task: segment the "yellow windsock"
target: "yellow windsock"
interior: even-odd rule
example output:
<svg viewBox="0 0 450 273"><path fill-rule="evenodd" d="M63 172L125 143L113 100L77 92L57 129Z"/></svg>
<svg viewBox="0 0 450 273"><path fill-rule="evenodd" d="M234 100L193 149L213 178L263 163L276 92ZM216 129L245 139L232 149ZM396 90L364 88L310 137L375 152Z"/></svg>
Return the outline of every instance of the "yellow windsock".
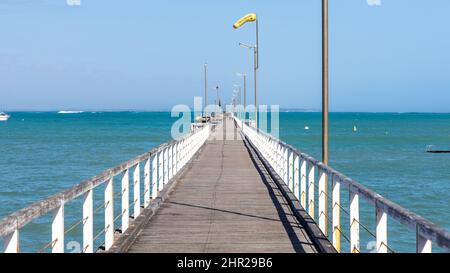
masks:
<svg viewBox="0 0 450 273"><path fill-rule="evenodd" d="M256 20L257 19L257 15L254 13L249 13L238 20L233 26L234 29L236 29L240 27L244 24L248 22L252 22Z"/></svg>

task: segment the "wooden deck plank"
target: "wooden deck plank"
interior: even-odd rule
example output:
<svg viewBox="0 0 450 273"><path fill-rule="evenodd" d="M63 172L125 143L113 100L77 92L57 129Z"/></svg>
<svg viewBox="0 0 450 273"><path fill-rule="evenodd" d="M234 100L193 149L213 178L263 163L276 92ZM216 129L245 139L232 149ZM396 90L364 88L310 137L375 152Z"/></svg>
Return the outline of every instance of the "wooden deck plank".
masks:
<svg viewBox="0 0 450 273"><path fill-rule="evenodd" d="M235 131L234 125L229 118L224 123L217 126L215 135L210 139L197 159L192 162L189 170L180 179L175 189L153 218L147 223L128 252L159 252L163 253L172 252L240 252L244 253L265 252L317 252L316 248L302 226L294 216L289 206L275 183L259 172L242 140ZM226 140L222 140L219 134L225 130ZM236 140L228 140L232 136Z"/></svg>

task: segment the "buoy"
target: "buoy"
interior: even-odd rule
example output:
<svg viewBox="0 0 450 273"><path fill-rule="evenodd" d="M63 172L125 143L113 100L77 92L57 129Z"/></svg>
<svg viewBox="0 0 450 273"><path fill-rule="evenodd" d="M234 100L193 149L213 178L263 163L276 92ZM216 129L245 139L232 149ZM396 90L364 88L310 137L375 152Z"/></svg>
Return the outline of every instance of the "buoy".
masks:
<svg viewBox="0 0 450 273"><path fill-rule="evenodd" d="M353 132L356 132L357 131L357 127L355 125L353 128Z"/></svg>
<svg viewBox="0 0 450 273"><path fill-rule="evenodd" d="M305 126L304 128L305 130L309 130L309 126Z"/></svg>

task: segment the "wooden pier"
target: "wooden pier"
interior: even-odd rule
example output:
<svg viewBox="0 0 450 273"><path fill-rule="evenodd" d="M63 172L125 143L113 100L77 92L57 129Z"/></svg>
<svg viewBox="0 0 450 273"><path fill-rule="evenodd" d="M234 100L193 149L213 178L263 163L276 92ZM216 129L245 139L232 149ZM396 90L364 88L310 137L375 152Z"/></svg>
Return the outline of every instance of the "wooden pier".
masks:
<svg viewBox="0 0 450 273"><path fill-rule="evenodd" d="M130 252L285 252L318 252L317 248L301 224L296 218L276 184L267 173L259 160L253 158L236 128L231 118L217 126L215 132L196 159L191 162L188 170L179 180L175 188L156 214L143 228L133 244L129 247ZM221 136L224 131L225 139Z"/></svg>
<svg viewBox="0 0 450 273"><path fill-rule="evenodd" d="M361 253L360 228L366 230L376 243L375 251L379 253L396 252L388 240L388 218L415 231L416 252L432 252L433 243L446 250L450 250L450 232L385 198L332 168L271 135L245 123L230 112L225 118L192 127L190 133L176 140L162 144L148 152L103 172L73 187L30 205L0 220L0 238L3 242L5 252L20 252L21 229L36 219L51 213L51 220L48 224L51 234L51 239L35 251L59 253L66 251L66 235L81 226L80 253L102 252L205 253L209 252L286 253L329 253L340 252ZM82 217L74 223L65 223L65 204L82 198ZM368 227L360 220L360 209L362 205L371 206L374 212L375 227ZM349 197L347 207L341 203L341 195ZM347 230L343 228L342 219L349 222ZM346 240L345 249L341 246L341 240ZM100 216L104 221L93 220ZM102 199L93 199L100 194ZM98 239L102 239L103 243L98 244Z"/></svg>

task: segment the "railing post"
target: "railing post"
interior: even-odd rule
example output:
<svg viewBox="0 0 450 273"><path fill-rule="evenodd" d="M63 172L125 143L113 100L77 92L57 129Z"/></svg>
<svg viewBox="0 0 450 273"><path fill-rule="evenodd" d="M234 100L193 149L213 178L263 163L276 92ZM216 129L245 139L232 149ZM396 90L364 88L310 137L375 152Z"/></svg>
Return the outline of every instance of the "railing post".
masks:
<svg viewBox="0 0 450 273"><path fill-rule="evenodd" d="M318 198L319 216L319 228L321 229L325 236L328 236L328 230L327 217L328 219L327 210L327 180L327 176L325 172L325 171L320 168L318 170L319 182L318 180L319 186Z"/></svg>
<svg viewBox="0 0 450 273"><path fill-rule="evenodd" d="M357 193L353 192L351 186L350 187L350 241L350 252L353 253L359 253L360 251L359 225L359 196Z"/></svg>
<svg viewBox="0 0 450 273"><path fill-rule="evenodd" d="M86 192L84 196L83 209L83 251L81 252L88 253L93 253L93 191L91 188L90 190Z"/></svg>
<svg viewBox="0 0 450 273"><path fill-rule="evenodd" d="M173 159L173 154L172 150L173 146L172 145L167 148L168 159L167 162L167 179L166 183L168 183L172 177L173 165L172 163Z"/></svg>
<svg viewBox="0 0 450 273"><path fill-rule="evenodd" d="M307 171L306 173L307 168L306 164L306 160L302 159L301 161L300 178L300 201L302 206L306 211L306 185Z"/></svg>
<svg viewBox="0 0 450 273"><path fill-rule="evenodd" d="M274 166L274 156L275 152L274 147L274 141L271 139L269 139L269 161L271 166L275 169Z"/></svg>
<svg viewBox="0 0 450 273"><path fill-rule="evenodd" d="M174 146L174 169L173 176L175 176L178 172L178 143L175 143Z"/></svg>
<svg viewBox="0 0 450 273"><path fill-rule="evenodd" d="M158 178L157 183L158 187L158 191L162 191L163 189L163 160L164 154L162 149L158 154Z"/></svg>
<svg viewBox="0 0 450 273"><path fill-rule="evenodd" d="M18 253L19 251L19 229L16 228L12 233L4 237L4 253Z"/></svg>
<svg viewBox="0 0 450 273"><path fill-rule="evenodd" d="M294 177L293 179L294 171L294 162L293 151L290 151L289 149L285 149L287 150L288 158L288 170L287 168L288 174L288 186L292 192L294 189Z"/></svg>
<svg viewBox="0 0 450 273"><path fill-rule="evenodd" d="M309 163L308 184L308 208L310 217L314 219L315 213L315 206L314 201L315 195L314 197L315 177L315 167L313 164Z"/></svg>
<svg viewBox="0 0 450 273"><path fill-rule="evenodd" d="M188 139L184 139L183 142L183 166L185 166L187 161L188 149Z"/></svg>
<svg viewBox="0 0 450 273"><path fill-rule="evenodd" d="M381 209L377 207L376 208L376 245L377 253L387 253L387 214Z"/></svg>
<svg viewBox="0 0 450 273"><path fill-rule="evenodd" d="M123 172L123 176L121 182L121 187L122 185L121 191L122 199L122 213L121 211L122 217L121 216L122 223L122 227L121 229L122 233L126 233L124 232L128 229L129 223L129 171L128 169Z"/></svg>
<svg viewBox="0 0 450 273"><path fill-rule="evenodd" d="M152 169L151 176L152 174L151 185L151 198L154 199L157 197L158 193L158 153L156 153L151 159Z"/></svg>
<svg viewBox="0 0 450 273"><path fill-rule="evenodd" d="M169 174L169 170L168 169L169 165L168 164L169 160L168 155L169 157L169 151L168 153L169 148L165 148L164 151L164 163L163 170L164 168L163 183L164 185L168 183Z"/></svg>
<svg viewBox="0 0 450 273"><path fill-rule="evenodd" d="M287 183L287 186L289 182L288 179L289 179L288 174L288 149L285 147L283 147L283 179L286 185Z"/></svg>
<svg viewBox="0 0 450 273"><path fill-rule="evenodd" d="M416 228L416 252L419 253L431 253L432 251L432 241L428 239L421 235L418 225Z"/></svg>
<svg viewBox="0 0 450 273"><path fill-rule="evenodd" d="M294 186L293 187L293 192L295 196L298 200L300 200L299 185L299 178L300 180L299 171L299 156L297 155L296 154L293 162L294 166L293 181Z"/></svg>
<svg viewBox="0 0 450 273"><path fill-rule="evenodd" d="M105 251L109 250L112 246L114 242L114 196L113 177L111 177L106 183L105 192L104 196L105 196L105 230Z"/></svg>
<svg viewBox="0 0 450 273"><path fill-rule="evenodd" d="M144 167L144 206L146 209L150 203L150 195L151 191L150 178L150 157L146 159Z"/></svg>
<svg viewBox="0 0 450 273"><path fill-rule="evenodd" d="M64 203L65 202L61 201L61 205L56 209L53 211L52 232L52 253L64 253Z"/></svg>
<svg viewBox="0 0 450 273"><path fill-rule="evenodd" d="M275 158L276 162L276 167L275 169L277 173L280 177L282 176L281 171L281 146L277 141L276 146L276 154Z"/></svg>
<svg viewBox="0 0 450 273"><path fill-rule="evenodd" d="M332 179L332 219L333 229L332 233L333 239L333 245L338 252L340 252L341 247L340 245L341 241L341 237L340 214L340 183L339 179L335 176L333 176Z"/></svg>
<svg viewBox="0 0 450 273"><path fill-rule="evenodd" d="M133 175L134 190L133 191L134 199L133 197L134 209L134 218L136 219L140 214L141 207L140 204L140 165L139 163L135 166L134 170Z"/></svg>

